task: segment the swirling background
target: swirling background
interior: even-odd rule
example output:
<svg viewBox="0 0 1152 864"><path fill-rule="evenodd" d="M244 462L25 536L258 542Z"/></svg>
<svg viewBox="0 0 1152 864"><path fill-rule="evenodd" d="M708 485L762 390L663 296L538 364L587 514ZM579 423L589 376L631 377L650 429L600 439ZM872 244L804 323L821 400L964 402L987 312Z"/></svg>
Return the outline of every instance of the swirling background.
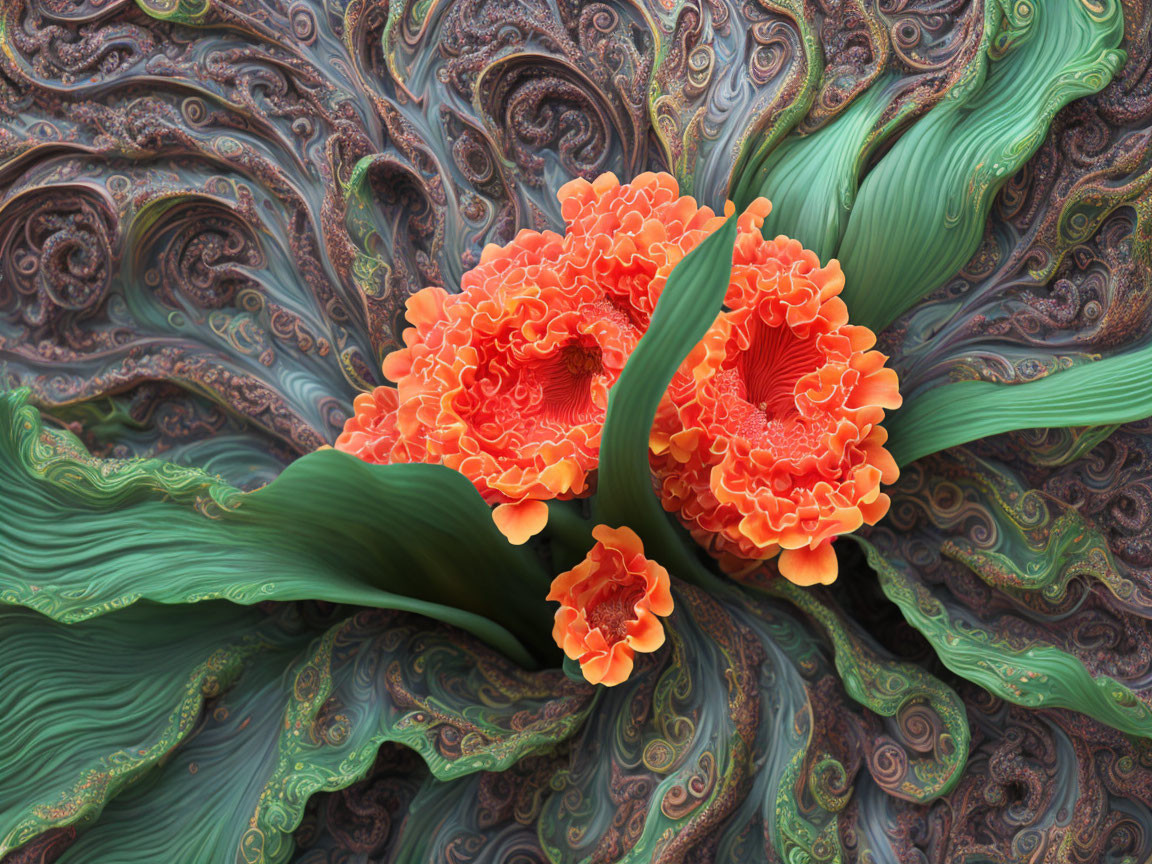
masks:
<svg viewBox="0 0 1152 864"><path fill-rule="evenodd" d="M100 476L99 460L148 455L207 470L235 488L257 488L338 433L356 393L379 382L379 360L396 345L405 297L429 283L452 288L487 244L560 223L555 188L572 177L666 169L705 204L766 194L776 204L768 225L846 263L848 304L865 295L908 400L960 380L1019 384L1144 348L1152 319L1152 3L941 0L8 0L0 11L0 371L5 387L27 387L47 429L71 432L95 459L52 431L36 443ZM3 610L0 766L59 752L68 724L28 694L71 691L83 704L134 700L138 747L89 775L52 767L65 798L40 802L37 788L0 781L0 812L15 829L4 862L181 860L171 837L191 818L242 861L624 861L1145 862L1152 848L1152 425L1015 431L914 461L895 488L892 515L869 535L869 558L844 547L835 589L754 599L682 592L667 650L642 662L628 684L599 695L556 672L525 673L462 632L394 611L355 612L328 603L239 608L213 600L195 625L140 604L67 627L15 606ZM104 753L124 718L96 711L83 746ZM912 268L876 239L903 233L927 250ZM108 686L128 658L146 658L130 691ZM98 655L103 678L76 669Z"/></svg>

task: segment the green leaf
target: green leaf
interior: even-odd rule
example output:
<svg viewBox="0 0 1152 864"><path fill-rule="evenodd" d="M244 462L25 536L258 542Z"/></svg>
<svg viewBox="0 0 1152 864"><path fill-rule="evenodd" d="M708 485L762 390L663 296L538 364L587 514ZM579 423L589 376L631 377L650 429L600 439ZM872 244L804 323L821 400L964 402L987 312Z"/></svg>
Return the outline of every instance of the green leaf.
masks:
<svg viewBox="0 0 1152 864"><path fill-rule="evenodd" d="M44 430L37 414L20 391L0 397L0 548L0 602L28 606L62 621L77 621L145 599L163 603L192 603L220 597L238 603L311 599L416 612L469 630L527 666L535 661L522 645L531 645L539 659L558 655L550 639L552 613L545 601L550 578L530 551L510 546L494 526L487 506L464 476L438 465L373 466L334 450L313 453L290 465L273 484L245 494L199 471L154 460L93 460L68 433Z"/></svg>
<svg viewBox="0 0 1152 864"><path fill-rule="evenodd" d="M620 377L611 390L601 442L596 503L597 521L616 527L627 524L642 538L648 556L677 571L682 578L694 580L696 568L654 493L648 456L650 431L658 405L679 365L716 319L729 283L737 224L735 214L682 259L673 270L656 305L649 328L632 353Z"/></svg>
<svg viewBox="0 0 1152 864"><path fill-rule="evenodd" d="M1021 429L1120 424L1152 416L1152 345L1060 371L1039 379L1019 384L1003 384L986 381L963 381L940 385L906 400L904 406L884 423L890 434L888 448L898 463L903 465L935 452L997 434Z"/></svg>
<svg viewBox="0 0 1152 864"><path fill-rule="evenodd" d="M769 197L773 206L762 227L763 235L770 238L782 233L797 240L825 261L835 256L856 196L860 172L870 149L883 140L873 130L904 82L891 72L882 76L826 125L808 135L788 137L766 157L752 179L742 178L741 183L747 187L736 201L745 207L757 196ZM916 104L909 99L894 119L903 119ZM897 124L888 122L886 131L892 132Z"/></svg>
<svg viewBox="0 0 1152 864"><path fill-rule="evenodd" d="M1030 708L1055 707L1077 710L1131 735L1152 737L1152 710L1126 686L1108 675L1093 676L1079 658L1054 646L1036 645L1023 649L1012 646L993 628L984 625L969 611L936 597L908 568L884 558L869 542L854 536L864 549L886 595L899 606L906 620L929 640L942 662L954 673L985 688L995 696Z"/></svg>
<svg viewBox="0 0 1152 864"><path fill-rule="evenodd" d="M0 606L0 752L0 857L45 831L71 825L82 826L98 817L105 805L126 786L156 766L194 731L205 700L230 686L251 655L292 641L258 610L215 601L197 607L195 614L145 603L103 617L72 625L62 625L29 609Z"/></svg>
<svg viewBox="0 0 1152 864"><path fill-rule="evenodd" d="M419 753L435 778L449 780L483 772L499 772L540 751L549 751L576 731L595 700L595 689L556 670L528 673L469 635L413 615L387 610L364 610L322 631L286 605L272 615L214 600L188 609L143 603L87 621L65 625L23 608L0 609L0 672L6 685L0 708L0 854L54 828L75 825L84 829L61 861L114 861L120 864L160 860L285 862L293 852L292 834L314 793L344 789L368 773L383 742L397 742Z"/></svg>
<svg viewBox="0 0 1152 864"><path fill-rule="evenodd" d="M902 505L922 511L932 525L941 555L966 566L991 588L1005 592L1032 609L1062 603L1073 580L1095 580L1121 604L1131 604L1132 611L1139 611L1140 583L1123 569L1110 550L1106 536L1082 515L1079 509L1039 490L1029 488L1004 466L972 455L962 448L916 465L892 491ZM948 501L963 500L965 516L979 512L994 529L969 530ZM940 503L929 489L944 496Z"/></svg>
<svg viewBox="0 0 1152 864"><path fill-rule="evenodd" d="M838 253L846 278L843 296L854 322L879 330L954 274L977 250L995 194L1038 148L1055 113L1071 100L1104 89L1125 58L1117 49L1123 33L1121 6L1114 0L1094 5L1066 0L1035 0L1025 4L995 4L1007 9L1011 26L997 33L990 65L981 65L898 140L861 183Z"/></svg>
<svg viewBox="0 0 1152 864"><path fill-rule="evenodd" d="M826 591L802 588L780 578L771 582L771 592L788 600L808 615L822 627L833 646L836 670L848 695L882 717L903 717L926 708L939 719L943 730L934 740L934 753L927 758L920 758L897 788L888 783L887 792L917 803L924 803L951 791L961 779L969 755L970 731L964 703L951 688L915 664L896 661L883 656L871 638L850 621L830 602Z"/></svg>
<svg viewBox="0 0 1152 864"><path fill-rule="evenodd" d="M763 226L763 234L770 238L780 234L795 238L825 261L835 257L855 201L865 167L878 149L894 136L906 130L912 117L943 99L956 98L970 89L973 81L986 74L990 45L1003 41L1005 31L1021 25L1016 9L1009 10L1009 21L1005 23L1005 12L999 3L987 3L983 8L982 21L973 40L952 60L947 71L925 90L925 79L914 70L877 70L876 78L838 110L823 106L804 124L809 127L799 134L791 134L776 147L776 134L755 140L757 150L747 149L745 161L734 174L731 197L743 209L757 196L768 197L774 205Z"/></svg>
<svg viewBox="0 0 1152 864"><path fill-rule="evenodd" d="M885 594L900 607L907 621L922 633L948 668L1002 699L1031 708L1058 707L1079 711L1129 734L1152 736L1152 711L1146 682L1131 668L1129 647L1120 639L1095 638L1086 641L1076 622L1082 613L1103 622L1133 619L1143 611L1141 579L1112 554L1105 536L1073 506L1024 482L1009 466L956 449L910 465L890 492L893 499L891 514L860 542Z"/></svg>

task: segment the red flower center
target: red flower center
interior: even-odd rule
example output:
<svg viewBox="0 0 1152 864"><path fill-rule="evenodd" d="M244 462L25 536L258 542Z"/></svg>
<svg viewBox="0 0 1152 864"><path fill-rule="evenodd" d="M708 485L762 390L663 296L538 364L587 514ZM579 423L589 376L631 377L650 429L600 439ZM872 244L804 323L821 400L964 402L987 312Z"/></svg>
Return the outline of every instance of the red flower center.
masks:
<svg viewBox="0 0 1152 864"><path fill-rule="evenodd" d="M887 438L879 422L900 400L895 373L884 367L885 356L870 350L876 340L870 330L849 324L847 309L837 295L844 282L837 263L821 267L815 255L786 237L767 242L752 230L738 235L732 277L723 312L674 377L651 432L652 462L665 508L678 513L692 535L734 573L781 553L780 573L802 585L833 580L837 564L830 545L833 538L877 521L888 509L888 500L879 487L896 479L898 469L882 446Z"/></svg>
<svg viewBox="0 0 1152 864"><path fill-rule="evenodd" d="M548 510L545 501L588 495L593 486L609 392L645 330L666 279L684 256L725 220L683 195L671 175L644 173L625 186L607 173L592 183L575 179L558 192L567 233L522 231L506 246L486 246L477 265L462 276L457 294L438 287L425 288L408 298L404 346L384 357L382 372L394 385L357 398L356 409L334 446L372 462L426 462L443 464L467 476L493 509L495 523L513 543L523 543L546 525ZM745 231L769 209L762 199L745 214Z"/></svg>
<svg viewBox="0 0 1152 864"><path fill-rule="evenodd" d="M798 413L795 401L795 387L800 378L818 368L823 360L822 354L812 341L799 338L788 327L771 327L761 322L754 328L750 348L738 356L735 365L744 392L742 398L753 406L769 421L791 417Z"/></svg>
<svg viewBox="0 0 1152 864"><path fill-rule="evenodd" d="M631 584L626 586L617 584L605 592L603 596L590 602L585 609L586 618L590 629L598 629L606 641L610 644L623 640L627 634L627 625L636 619L635 606L644 595L643 585Z"/></svg>
<svg viewBox="0 0 1152 864"><path fill-rule="evenodd" d="M594 344L573 343L563 347L552 356L536 363L527 370L527 378L541 390L544 413L552 420L563 425L574 425L602 412L592 401L592 378L604 373L601 348Z"/></svg>

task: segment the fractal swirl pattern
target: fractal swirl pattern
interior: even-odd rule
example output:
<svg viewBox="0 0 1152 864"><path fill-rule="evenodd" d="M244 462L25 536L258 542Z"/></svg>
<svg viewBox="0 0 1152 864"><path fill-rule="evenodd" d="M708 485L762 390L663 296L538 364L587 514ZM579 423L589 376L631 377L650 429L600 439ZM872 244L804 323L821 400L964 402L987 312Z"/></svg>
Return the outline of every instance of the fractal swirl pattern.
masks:
<svg viewBox="0 0 1152 864"><path fill-rule="evenodd" d="M1152 854L1152 1L1133 0L0 0L0 864L638 864L642 862L805 864L1145 864Z"/></svg>

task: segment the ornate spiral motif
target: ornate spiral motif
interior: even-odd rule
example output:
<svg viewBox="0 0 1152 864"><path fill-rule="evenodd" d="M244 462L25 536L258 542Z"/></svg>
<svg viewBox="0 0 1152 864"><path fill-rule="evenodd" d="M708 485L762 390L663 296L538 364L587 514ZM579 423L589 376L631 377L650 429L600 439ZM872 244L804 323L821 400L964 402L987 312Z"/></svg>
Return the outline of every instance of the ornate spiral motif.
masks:
<svg viewBox="0 0 1152 864"><path fill-rule="evenodd" d="M139 239L151 260L143 263L143 280L157 292L163 304L175 309L183 309L188 302L197 309L210 310L233 306L252 312L260 312L265 304L257 282L248 274L265 268L266 262L259 245L241 219L211 205L205 206L191 202L165 213L158 223Z"/></svg>
<svg viewBox="0 0 1152 864"><path fill-rule="evenodd" d="M117 261L112 235L114 230L110 215L100 201L77 190L73 193L63 192L35 194L29 193L9 203L6 209L6 228L0 240L3 278L0 282L0 308L30 329L30 336L44 338L54 332L73 330L78 321L95 316L106 299Z"/></svg>

